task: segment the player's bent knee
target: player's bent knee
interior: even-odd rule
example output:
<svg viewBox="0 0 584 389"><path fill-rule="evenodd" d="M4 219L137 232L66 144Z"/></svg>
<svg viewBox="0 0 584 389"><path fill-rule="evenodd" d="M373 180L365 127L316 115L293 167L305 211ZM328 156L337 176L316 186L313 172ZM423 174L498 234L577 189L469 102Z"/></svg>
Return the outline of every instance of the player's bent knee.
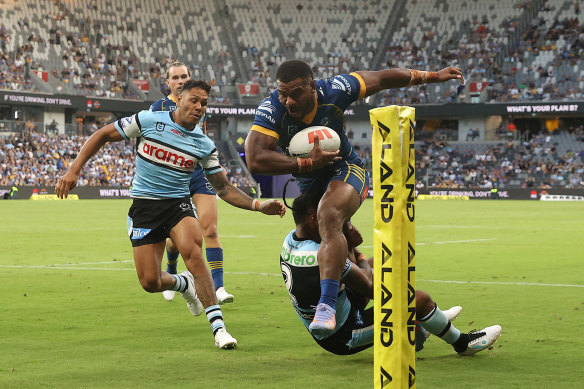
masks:
<svg viewBox="0 0 584 389"><path fill-rule="evenodd" d="M146 292L153 293L161 291L162 286L162 282L161 278L157 275L149 276L143 275L139 275L139 280L142 287Z"/></svg>
<svg viewBox="0 0 584 389"><path fill-rule="evenodd" d="M218 240L218 236L217 225L209 227L205 229L204 230L204 237L206 242L209 241L216 241Z"/></svg>
<svg viewBox="0 0 584 389"><path fill-rule="evenodd" d="M434 301L432 299L429 294L425 292L420 290L416 290L416 309L418 316L424 316L431 312L435 305Z"/></svg>

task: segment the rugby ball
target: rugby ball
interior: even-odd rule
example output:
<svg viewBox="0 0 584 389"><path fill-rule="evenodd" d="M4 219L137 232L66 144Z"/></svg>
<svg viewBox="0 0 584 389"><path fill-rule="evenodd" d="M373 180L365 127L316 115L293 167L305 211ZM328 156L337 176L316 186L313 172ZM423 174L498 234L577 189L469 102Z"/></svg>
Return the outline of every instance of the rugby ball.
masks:
<svg viewBox="0 0 584 389"><path fill-rule="evenodd" d="M333 129L323 126L311 126L296 133L290 141L288 148L289 156L303 158L308 156L312 149L316 138L318 138L320 148L325 151L332 152L339 150L340 146L340 137Z"/></svg>

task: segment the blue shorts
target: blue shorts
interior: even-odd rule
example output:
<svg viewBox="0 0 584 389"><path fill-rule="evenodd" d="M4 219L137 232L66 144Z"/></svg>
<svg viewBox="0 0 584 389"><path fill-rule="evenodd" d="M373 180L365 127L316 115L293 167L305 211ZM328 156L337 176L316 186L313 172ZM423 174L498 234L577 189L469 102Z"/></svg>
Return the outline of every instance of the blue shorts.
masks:
<svg viewBox="0 0 584 389"><path fill-rule="evenodd" d="M196 194L216 195L216 193L212 186L207 179L200 164L197 165L193 173L189 184L189 188L191 197Z"/></svg>
<svg viewBox="0 0 584 389"><path fill-rule="evenodd" d="M345 182L352 186L359 196L361 203L367 198L368 191L369 175L365 167L360 159L355 159L351 161L343 160L337 162L329 167L323 168L315 172L310 176L303 175L295 177L301 192L305 192L312 189L324 191L330 182L337 180Z"/></svg>

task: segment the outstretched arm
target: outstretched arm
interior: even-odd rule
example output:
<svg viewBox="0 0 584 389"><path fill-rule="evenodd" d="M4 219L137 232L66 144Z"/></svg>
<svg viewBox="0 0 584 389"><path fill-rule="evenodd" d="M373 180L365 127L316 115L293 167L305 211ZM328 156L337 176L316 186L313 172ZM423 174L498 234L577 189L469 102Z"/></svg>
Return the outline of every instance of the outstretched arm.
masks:
<svg viewBox="0 0 584 389"><path fill-rule="evenodd" d="M340 159L337 152L327 152L322 150L319 145L319 138L315 138L314 146L311 152L307 158L297 158L287 156L276 151L278 144L278 140L271 136L252 130L249 133L245 142L246 161L250 172L258 174L274 175L304 173L319 169Z"/></svg>
<svg viewBox="0 0 584 389"><path fill-rule="evenodd" d="M375 71L361 71L355 72L362 77L365 84L366 90L365 96L370 96L383 90L430 83L440 83L452 80L460 80L461 84L465 82L460 68L448 67L436 72L430 72L411 69L404 69L398 68Z"/></svg>
<svg viewBox="0 0 584 389"><path fill-rule="evenodd" d="M118 132L113 123L111 123L103 127L90 136L86 142L82 147L79 153L70 166L67 172L58 181L55 188L57 196L60 198L67 198L69 191L75 187L83 167L90 158L108 142L115 142L123 140L122 135Z"/></svg>
<svg viewBox="0 0 584 389"><path fill-rule="evenodd" d="M252 198L236 187L231 184L227 179L223 170L222 170L217 173L208 175L206 177L213 187L219 197L233 206L244 209L254 211L259 211L267 215L279 215L283 217L286 211L284 204L277 200L272 200L260 201Z"/></svg>

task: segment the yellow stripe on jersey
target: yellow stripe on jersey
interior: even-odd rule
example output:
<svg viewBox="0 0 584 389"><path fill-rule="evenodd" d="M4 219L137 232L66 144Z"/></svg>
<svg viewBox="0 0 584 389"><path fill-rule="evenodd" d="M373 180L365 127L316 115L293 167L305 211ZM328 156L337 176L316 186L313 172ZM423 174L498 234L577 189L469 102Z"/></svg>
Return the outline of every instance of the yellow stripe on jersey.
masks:
<svg viewBox="0 0 584 389"><path fill-rule="evenodd" d="M279 140L279 135L277 132L258 125L253 125L251 129L251 131L256 131L263 134L273 137Z"/></svg>
<svg viewBox="0 0 584 389"><path fill-rule="evenodd" d="M361 99L365 97L366 89L365 83L361 76L358 74L354 72L353 72L349 74L351 75L358 79L358 80L360 84L360 91L359 98L357 99Z"/></svg>
<svg viewBox="0 0 584 389"><path fill-rule="evenodd" d="M178 99L171 94L169 94L168 97L169 99L175 103L176 103Z"/></svg>

